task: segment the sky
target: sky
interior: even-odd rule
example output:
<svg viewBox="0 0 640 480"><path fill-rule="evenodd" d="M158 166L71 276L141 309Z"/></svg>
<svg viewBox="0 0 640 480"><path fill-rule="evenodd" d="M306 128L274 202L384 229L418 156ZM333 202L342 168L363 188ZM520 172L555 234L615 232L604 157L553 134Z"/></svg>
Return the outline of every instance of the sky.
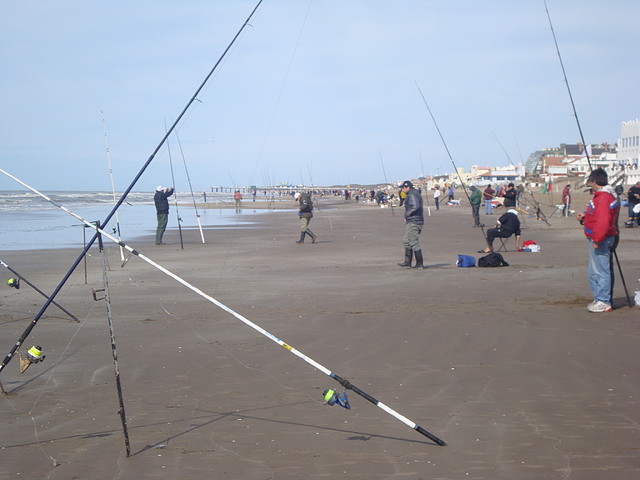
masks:
<svg viewBox="0 0 640 480"><path fill-rule="evenodd" d="M548 21L543 0L465 0L461 1L401 0L264 0L171 136L135 184L133 191L153 191L158 184L203 191L214 185L237 186L280 184L324 185L390 182L453 171L453 165L417 88L423 91L456 166L523 164L533 151L566 143L579 143L580 137ZM39 190L110 190L109 159L116 191L127 189L165 135L165 125L172 125L257 4L256 0L121 1L97 2L63 0L3 0L0 4L0 105L0 167ZM546 0L586 142L617 142L622 122L640 117L638 23L640 4L637 0ZM0 190L24 189L12 180L0 174Z"/></svg>

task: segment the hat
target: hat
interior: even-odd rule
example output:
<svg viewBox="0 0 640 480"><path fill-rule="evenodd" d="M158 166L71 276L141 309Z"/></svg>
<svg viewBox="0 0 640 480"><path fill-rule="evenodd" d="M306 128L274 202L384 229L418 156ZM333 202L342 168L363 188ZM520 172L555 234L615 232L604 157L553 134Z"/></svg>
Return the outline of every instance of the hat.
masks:
<svg viewBox="0 0 640 480"><path fill-rule="evenodd" d="M510 183L509 182L508 187L514 187L514 183Z"/></svg>
<svg viewBox="0 0 640 480"><path fill-rule="evenodd" d="M401 188L407 187L412 188L413 186L412 182L407 180L406 182L405 180L401 186Z"/></svg>
<svg viewBox="0 0 640 480"><path fill-rule="evenodd" d="M162 185L158 185L156 188L156 191L160 191L164 190L163 186Z"/></svg>

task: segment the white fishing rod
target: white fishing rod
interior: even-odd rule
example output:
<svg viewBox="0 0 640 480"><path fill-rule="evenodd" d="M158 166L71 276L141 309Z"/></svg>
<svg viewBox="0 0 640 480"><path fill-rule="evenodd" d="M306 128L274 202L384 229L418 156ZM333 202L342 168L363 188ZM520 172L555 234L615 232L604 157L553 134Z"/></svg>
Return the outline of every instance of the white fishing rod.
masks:
<svg viewBox="0 0 640 480"><path fill-rule="evenodd" d="M109 172L112 190L113 200L114 205L118 204L115 192L115 188L112 170L112 166L111 162L109 144L108 146L108 141L105 118L102 110L101 112L105 144L107 156ZM116 209L115 216L116 224L115 231L117 232L118 238L121 238L121 233L120 228L118 211ZM120 246L120 253L121 261L124 261L124 249Z"/></svg>
<svg viewBox="0 0 640 480"><path fill-rule="evenodd" d="M86 220L32 187L0 168L0 172L69 214L97 232L108 238L145 262L159 270L202 297L220 308L263 335L323 373L337 381L345 388L353 391L414 430L441 446L446 446L445 442L412 421L349 382L322 365L243 316L224 304L204 292L170 271L103 230L94 224ZM325 402L331 405L342 402L340 398L331 397L332 389L324 392Z"/></svg>
<svg viewBox="0 0 640 480"><path fill-rule="evenodd" d="M200 215L198 211L194 193L193 190L192 185L187 167L186 161L181 144L177 131L175 129L175 134L183 162L185 171L189 185L195 212L200 233L202 242L204 244L206 243L200 219Z"/></svg>

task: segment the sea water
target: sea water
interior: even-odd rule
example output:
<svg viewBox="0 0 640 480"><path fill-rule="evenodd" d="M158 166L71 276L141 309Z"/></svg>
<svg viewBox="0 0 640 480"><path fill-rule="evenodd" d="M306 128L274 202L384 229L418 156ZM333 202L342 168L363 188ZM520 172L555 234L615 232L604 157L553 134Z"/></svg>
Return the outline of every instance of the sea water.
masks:
<svg viewBox="0 0 640 480"><path fill-rule="evenodd" d="M26 191L0 191L0 251L67 248L82 247L93 237L95 230L86 227L77 219L34 193ZM117 224L120 228L120 238L128 244L137 237L154 234L156 226L156 214L153 199L154 192L131 192L124 203L118 208L118 224L114 215L103 230L113 235ZM114 206L113 194L106 192L67 192L45 192L51 199L88 221L103 221ZM245 218L248 213L255 214L266 210L251 210L251 201L244 201L244 208L238 210L215 208L216 204L229 203L233 202L230 194L207 193L207 202L210 208L197 208L202 227L234 225L240 223L247 223ZM179 203L178 208L182 230L198 228L198 220L191 195L178 193ZM175 205L170 197L170 210L167 231L176 230L178 222ZM196 203L202 202L202 198L196 197ZM116 199L121 197L116 193Z"/></svg>

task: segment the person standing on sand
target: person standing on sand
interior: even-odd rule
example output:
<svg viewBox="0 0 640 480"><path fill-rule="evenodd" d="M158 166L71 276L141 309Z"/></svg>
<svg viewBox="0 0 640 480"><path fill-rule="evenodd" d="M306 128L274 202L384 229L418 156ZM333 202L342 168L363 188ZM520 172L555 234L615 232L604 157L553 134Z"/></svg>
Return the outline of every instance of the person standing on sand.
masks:
<svg viewBox="0 0 640 480"><path fill-rule="evenodd" d="M568 183L564 188L562 194L563 212L563 216L569 217L569 214L571 199L570 186Z"/></svg>
<svg viewBox="0 0 640 480"><path fill-rule="evenodd" d="M419 238L424 222L422 197L413 186L412 182L407 180L402 184L401 189L407 195L404 202L405 212L405 234L403 240L405 251L405 262L397 264L402 267L424 268L422 251L419 242ZM412 266L412 259L415 254L416 265Z"/></svg>
<svg viewBox="0 0 640 480"><path fill-rule="evenodd" d="M298 213L300 220L300 228L301 232L299 240L295 242L302 245L304 242L305 235L309 235L312 239L312 243L316 243L317 236L308 228L310 221L313 216L313 203L308 192L304 192L298 197L299 207Z"/></svg>
<svg viewBox="0 0 640 480"><path fill-rule="evenodd" d="M479 212L480 206L482 198L482 194L478 188L474 186L471 186L472 193L469 199L470 201L474 223L473 227L479 227L484 226L480 223Z"/></svg>
<svg viewBox="0 0 640 480"><path fill-rule="evenodd" d="M517 194L514 187L515 187L513 183L509 183L507 189L504 194L504 201L503 206L508 209L511 208L516 208Z"/></svg>
<svg viewBox="0 0 640 480"><path fill-rule="evenodd" d="M488 184L483 193L483 197L485 204L485 215L492 215L492 202L495 192L491 187L491 184Z"/></svg>
<svg viewBox="0 0 640 480"><path fill-rule="evenodd" d="M165 189L160 184L156 189L154 196L154 200L157 216L157 226L155 244L158 245L165 245L162 241L163 235L166 229L168 220L169 206L168 198L173 194L174 188L172 187Z"/></svg>
<svg viewBox="0 0 640 480"><path fill-rule="evenodd" d="M240 191L238 190L237 189L234 193L234 197L236 209L241 207L242 195Z"/></svg>
<svg viewBox="0 0 640 480"><path fill-rule="evenodd" d="M600 167L591 172L586 182L593 191L593 197L585 212L578 213L577 218L584 227L585 236L589 239L589 252L588 275L589 283L594 299L587 307L588 311L594 313L610 312L612 308L612 289L613 273L612 252L615 247L616 239L618 232L616 224L619 208L619 201L608 181L607 173Z"/></svg>

